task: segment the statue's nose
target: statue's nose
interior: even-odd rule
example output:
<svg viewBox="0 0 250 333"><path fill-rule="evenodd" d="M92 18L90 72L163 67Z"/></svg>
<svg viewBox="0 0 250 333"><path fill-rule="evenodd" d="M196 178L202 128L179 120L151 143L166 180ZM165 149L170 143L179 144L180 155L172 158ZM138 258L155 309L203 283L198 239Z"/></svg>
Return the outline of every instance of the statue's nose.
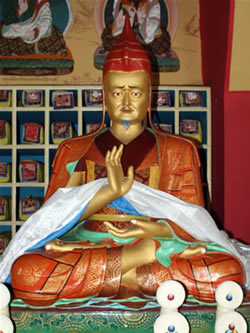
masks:
<svg viewBox="0 0 250 333"><path fill-rule="evenodd" d="M129 95L129 91L127 90L126 89L124 95L123 99L123 103L126 107L127 106L131 103L129 103L130 101Z"/></svg>

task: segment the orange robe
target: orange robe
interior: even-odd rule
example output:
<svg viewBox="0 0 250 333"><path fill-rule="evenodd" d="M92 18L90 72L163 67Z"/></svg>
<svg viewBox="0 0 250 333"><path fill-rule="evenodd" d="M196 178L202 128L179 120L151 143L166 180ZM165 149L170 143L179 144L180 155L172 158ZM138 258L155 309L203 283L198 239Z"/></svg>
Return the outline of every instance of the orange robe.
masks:
<svg viewBox="0 0 250 333"><path fill-rule="evenodd" d="M186 260L179 258L177 253L171 256L172 265L166 267L157 261L138 267L136 271L139 288L137 292L125 289L120 285L121 277L121 255L122 247L113 243L113 248L105 249L78 250L64 253L46 253L42 251L25 254L17 259L12 268L11 276L13 292L17 298L22 298L25 302L36 305L48 305L61 298L78 298L94 296L110 296L125 297L133 294L141 296L150 296L155 295L157 289L162 282L169 279L179 280L186 286L188 293L197 299L206 302L215 302L214 293L218 283L231 279L243 285L244 281L243 267L237 258L227 253L213 252ZM124 150L125 160L135 161L135 179L145 184L169 193L185 201L196 204L204 205L197 149L192 142L184 138L166 134L153 134L147 130ZM58 187L65 186L69 178L66 168L66 164L81 160L75 165L78 171L85 170L86 182L106 176L105 163L105 156L106 150L118 143L111 137L109 131L99 135L95 140L93 135L72 139L63 143L56 154L51 181L47 192L46 199L54 193ZM167 221L178 238L190 242L197 242L196 240L173 222ZM91 221L84 222L84 228L93 231L106 232L105 226L102 221ZM101 214L123 214L109 207L102 209ZM129 227L129 218L127 224L115 222L118 227ZM148 142L148 145L143 146L143 142ZM126 162L125 169L130 165Z"/></svg>

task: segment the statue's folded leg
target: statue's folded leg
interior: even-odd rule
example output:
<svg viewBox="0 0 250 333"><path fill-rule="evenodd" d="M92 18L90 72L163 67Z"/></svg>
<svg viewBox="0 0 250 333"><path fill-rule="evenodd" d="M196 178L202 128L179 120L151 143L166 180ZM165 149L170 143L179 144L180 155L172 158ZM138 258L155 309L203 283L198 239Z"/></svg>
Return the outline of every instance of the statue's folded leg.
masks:
<svg viewBox="0 0 250 333"><path fill-rule="evenodd" d="M12 266L11 275L11 283L14 297L23 299L25 303L33 305L42 305L47 306L62 298L71 299L82 298L94 296L111 296L116 295L120 287L121 271L121 247L115 248L106 248L79 250L68 252L52 253L38 252L28 253L18 258Z"/></svg>
<svg viewBox="0 0 250 333"><path fill-rule="evenodd" d="M230 254L218 252L207 252L206 255L190 259L184 259L178 258L178 254L173 256L171 265L168 268L162 265L157 261L141 266L137 268L137 278L140 289L145 295L155 295L156 291L160 284L167 280L176 280L182 283L186 288L188 295L194 296L197 300L210 303L215 302L215 291L218 285L223 282L229 280L237 282L242 286L244 283L244 270L241 262Z"/></svg>
<svg viewBox="0 0 250 333"><path fill-rule="evenodd" d="M159 285L167 280L177 280L184 284L189 295L193 295L197 300L205 302L215 302L215 290L220 283L229 280L236 281L241 285L245 284L243 267L238 259L227 253L215 252L206 252L206 254L183 260L179 253L171 256L171 264L168 268L151 258L149 262L144 262L149 256L136 256L137 249L142 250L146 244L149 249L148 243L141 242L138 246L132 247L125 250L123 247L76 250L69 252L50 253L42 252L27 253L17 259L12 267L11 276L11 281L14 297L23 299L27 303L34 305L49 305L62 298L71 299L100 296L115 297L121 296L121 288L126 280L126 273L132 280L132 285L125 283L126 288L145 296L154 296ZM138 264L127 273L123 262L126 254L130 255L132 250ZM154 246L151 251L155 252ZM130 291L127 295L132 295ZM136 274L127 274L132 272Z"/></svg>

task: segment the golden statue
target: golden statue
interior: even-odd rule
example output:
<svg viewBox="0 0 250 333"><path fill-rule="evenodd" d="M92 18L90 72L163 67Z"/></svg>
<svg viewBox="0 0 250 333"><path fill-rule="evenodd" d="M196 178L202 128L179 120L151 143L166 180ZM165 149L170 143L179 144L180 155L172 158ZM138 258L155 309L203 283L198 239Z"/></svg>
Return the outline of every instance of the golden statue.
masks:
<svg viewBox="0 0 250 333"><path fill-rule="evenodd" d="M53 209L49 207L54 200L58 214L57 218L68 219L68 209L73 210L83 195L87 197L87 205L73 216L77 223L60 231L58 227L56 233L50 235L54 227L55 217L49 220L40 213L34 221L34 228L28 232L27 238L32 238L39 228L43 229L43 223L47 225L47 238L38 246L45 245L37 249L32 242L33 249L16 258L11 270L11 284L14 296L31 305L50 305L62 298L66 299L100 297L128 300L132 295L146 300L155 295L157 289L162 282L169 279L178 280L184 284L189 294L197 300L205 302L215 302L214 294L216 287L225 280L233 280L243 285L245 281L244 264L237 256L237 251L231 243L223 238L223 242L217 241L220 234L208 213L199 206L204 206L197 149L194 144L186 138L158 132L154 129L150 114L151 92L151 72L150 65L146 52L136 40L126 17L126 24L122 35L106 58L104 70L104 108L108 113L112 121L112 126L95 133L65 141L59 148L54 161L53 172L47 193L45 205L40 209L53 214ZM60 191L72 198L68 203L64 197L57 202L55 198ZM144 127L144 120L148 112L151 125L151 129ZM210 234L204 221L215 231L216 239ZM92 195L88 193L92 185L96 187ZM205 230L198 239L197 229ZM29 227L28 220L21 229Z"/></svg>

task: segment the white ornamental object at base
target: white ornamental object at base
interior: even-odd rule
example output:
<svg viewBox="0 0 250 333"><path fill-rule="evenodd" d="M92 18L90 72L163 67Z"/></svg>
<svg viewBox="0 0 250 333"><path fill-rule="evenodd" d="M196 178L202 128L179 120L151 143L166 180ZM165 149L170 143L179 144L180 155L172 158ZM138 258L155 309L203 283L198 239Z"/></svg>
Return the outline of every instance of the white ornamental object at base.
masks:
<svg viewBox="0 0 250 333"><path fill-rule="evenodd" d="M171 280L165 282L161 284L157 291L156 298L161 307L160 315L155 322L154 327L154 333L175 333L179 332L184 333L190 333L190 327L188 322L184 315L178 312L178 308L183 304L186 296L184 288L181 283Z"/></svg>
<svg viewBox="0 0 250 333"><path fill-rule="evenodd" d="M14 331L14 326L10 318L9 309L9 305L11 297L10 298L10 293L8 289L4 284L0 283L0 333L1 331L4 333L13 333Z"/></svg>
<svg viewBox="0 0 250 333"><path fill-rule="evenodd" d="M244 294L242 289L239 284L233 281L226 281L219 285L216 291L215 295L217 303L216 319L215 328L215 333L233 332L242 333L247 333L247 325L246 321L243 316L239 313L234 311L239 307L243 301Z"/></svg>

